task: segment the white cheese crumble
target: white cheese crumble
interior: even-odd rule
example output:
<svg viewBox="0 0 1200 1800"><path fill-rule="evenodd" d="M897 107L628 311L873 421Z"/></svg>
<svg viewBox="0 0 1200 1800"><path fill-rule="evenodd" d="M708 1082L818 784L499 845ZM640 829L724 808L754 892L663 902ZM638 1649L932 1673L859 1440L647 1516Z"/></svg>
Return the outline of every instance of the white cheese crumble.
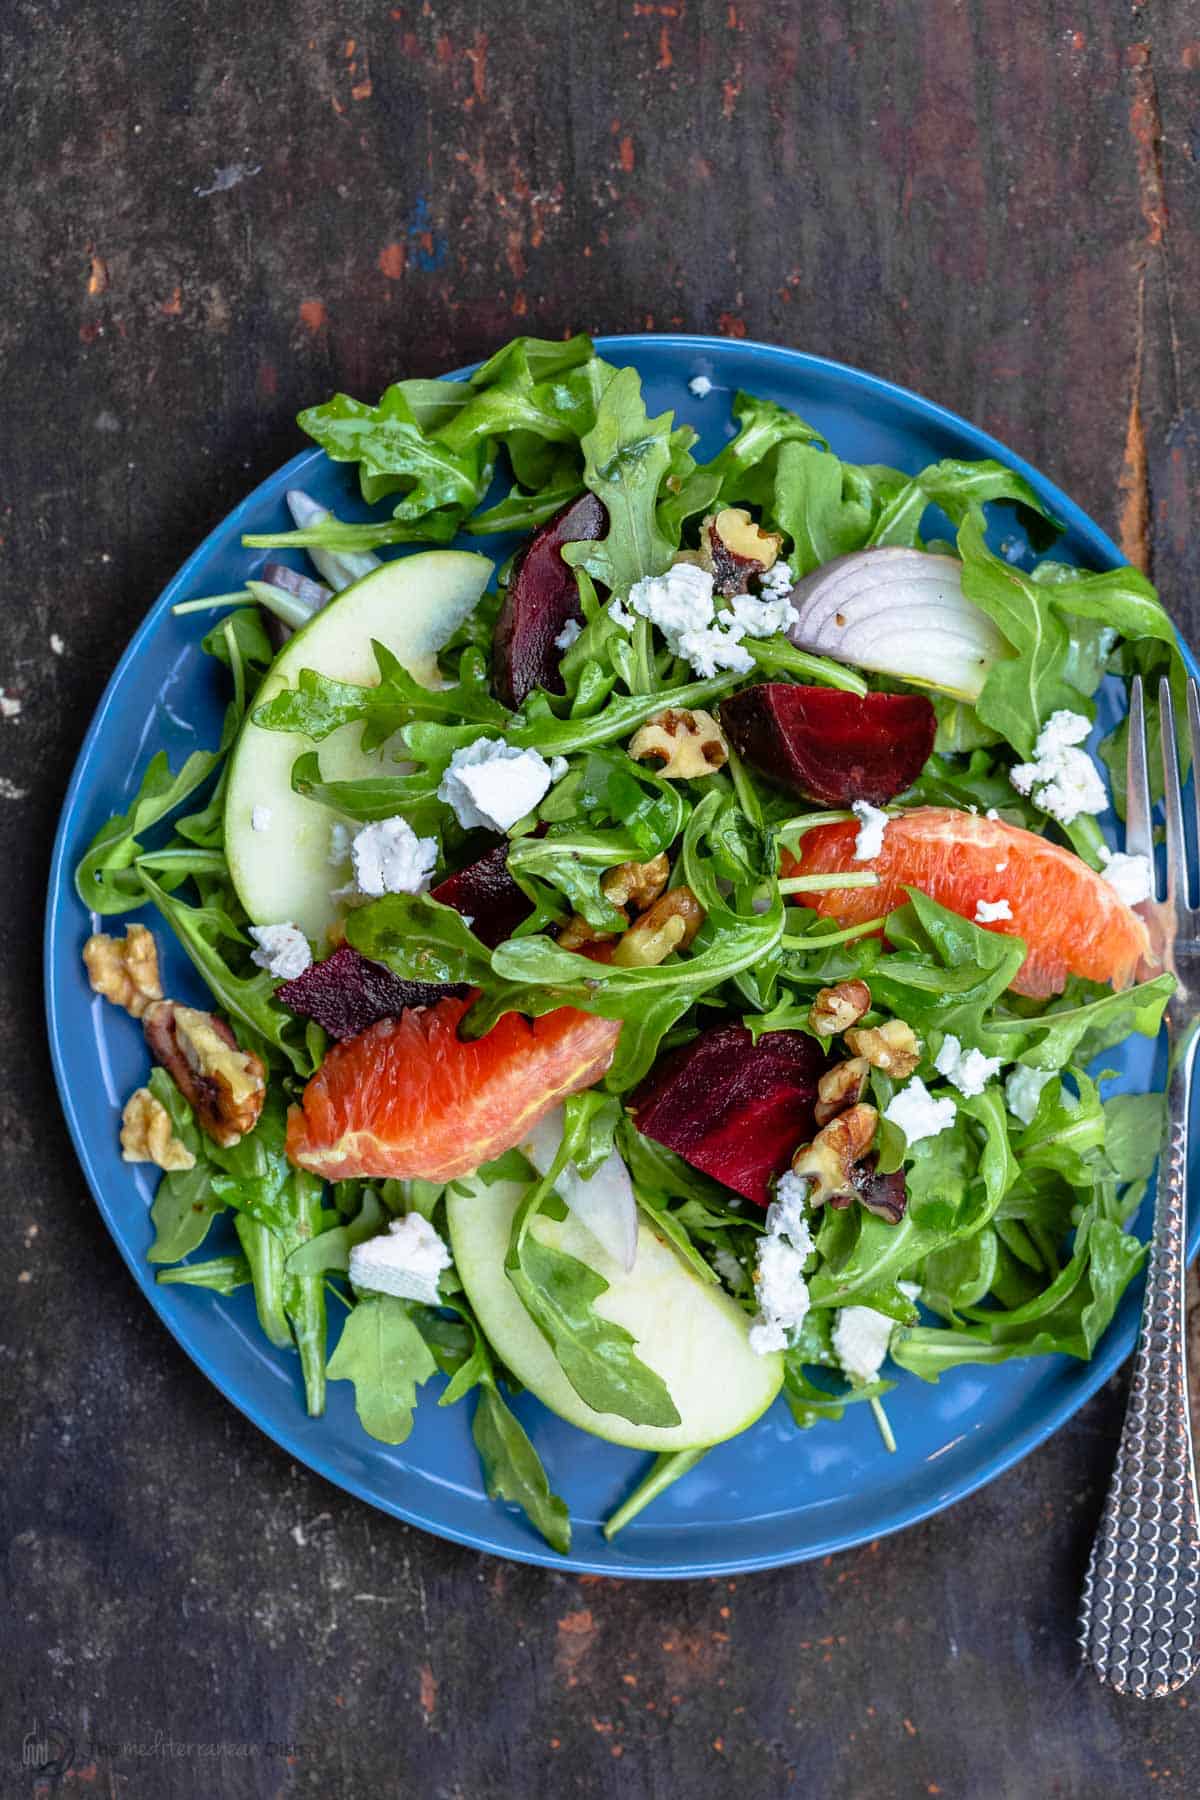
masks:
<svg viewBox="0 0 1200 1800"><path fill-rule="evenodd" d="M272 814L270 807L261 804L257 804L252 807L251 818L251 830L257 833L265 832L270 829Z"/></svg>
<svg viewBox="0 0 1200 1800"><path fill-rule="evenodd" d="M663 575L642 578L632 586L628 599L631 612L649 620L663 635L673 653L686 659L700 678L709 678L723 668L746 674L754 668L753 659L738 641L746 634L746 626L727 614L719 621L715 611L712 573L691 562L674 563ZM618 616L618 603L610 608L610 616L622 623L629 617L623 608ZM729 618L727 628L721 621Z"/></svg>
<svg viewBox="0 0 1200 1800"><path fill-rule="evenodd" d="M984 925L1002 920L1011 920L1013 916L1010 903L1005 897L994 901L979 899L973 921L977 924Z"/></svg>
<svg viewBox="0 0 1200 1800"><path fill-rule="evenodd" d="M894 1095L884 1112L884 1117L902 1131L909 1146L928 1138L938 1135L953 1124L957 1109L955 1101L949 1097L934 1099L920 1077L915 1077Z"/></svg>
<svg viewBox="0 0 1200 1800"><path fill-rule="evenodd" d="M450 806L464 829L481 828L503 833L534 809L547 792L554 777L551 765L534 749L519 749L495 738L482 737L456 750L438 788L438 798Z"/></svg>
<svg viewBox="0 0 1200 1800"><path fill-rule="evenodd" d="M810 1297L802 1269L814 1246L804 1204L808 1183L788 1172L779 1179L775 1200L767 1211L767 1229L758 1246L755 1279L759 1311L748 1335L751 1349L761 1355L785 1349L809 1311Z"/></svg>
<svg viewBox="0 0 1200 1800"><path fill-rule="evenodd" d="M260 967L265 969L276 979L293 980L304 974L311 965L313 960L309 943L297 926L290 922L265 926L249 926L249 933L259 947L252 952L251 960Z"/></svg>
<svg viewBox="0 0 1200 1800"><path fill-rule="evenodd" d="M581 622L575 619L568 619L554 640L555 647L565 652L574 644L581 634L583 628Z"/></svg>
<svg viewBox="0 0 1200 1800"><path fill-rule="evenodd" d="M997 1074L1003 1059L999 1056L988 1057L978 1047L965 1051L957 1035L947 1033L934 1063L935 1070L946 1078L966 1097L973 1097L982 1093L988 1081Z"/></svg>
<svg viewBox="0 0 1200 1800"><path fill-rule="evenodd" d="M364 826L354 835L350 849L357 889L362 894L377 898L387 893L418 893L427 885L437 861L438 845L434 838L418 838L407 820L399 815Z"/></svg>
<svg viewBox="0 0 1200 1800"><path fill-rule="evenodd" d="M327 861L330 866L340 866L348 860L350 855L351 831L345 823L337 821L330 826L330 840Z"/></svg>
<svg viewBox="0 0 1200 1800"><path fill-rule="evenodd" d="M567 773L569 766L568 758L557 754L550 759L549 768L552 782L557 782Z"/></svg>
<svg viewBox="0 0 1200 1800"><path fill-rule="evenodd" d="M988 808L984 815L986 819L994 821L999 821L1001 816L998 810L994 808Z"/></svg>
<svg viewBox="0 0 1200 1800"><path fill-rule="evenodd" d="M790 566L785 559L779 558L774 565L760 576L760 592L763 597L774 600L784 597L790 598L795 585Z"/></svg>
<svg viewBox="0 0 1200 1800"><path fill-rule="evenodd" d="M450 1252L435 1228L419 1213L413 1212L401 1219L392 1221L387 1233L352 1246L349 1259L349 1275L354 1286L432 1305L439 1304L438 1277L451 1263Z"/></svg>
<svg viewBox="0 0 1200 1800"><path fill-rule="evenodd" d="M747 595L737 595L730 601L730 609L734 622L742 626L744 635L754 638L765 638L785 631L798 621L799 613L790 598L790 581L781 593L765 594L760 599Z"/></svg>
<svg viewBox="0 0 1200 1800"><path fill-rule="evenodd" d="M885 829L889 821L887 812L864 801L854 801L851 809L860 823L853 853L854 860L866 861L874 859L882 852Z"/></svg>
<svg viewBox="0 0 1200 1800"><path fill-rule="evenodd" d="M873 1308L852 1305L838 1309L832 1332L832 1346L843 1371L852 1383L866 1385L875 1379L888 1352L897 1321ZM908 1298L915 1300L920 1291L919 1283L901 1281L897 1285Z"/></svg>
<svg viewBox="0 0 1200 1800"><path fill-rule="evenodd" d="M1042 1091L1054 1075L1054 1071L1046 1071L1018 1065L1008 1077L1005 1086L1006 1107L1022 1124L1029 1125L1035 1116Z"/></svg>
<svg viewBox="0 0 1200 1800"><path fill-rule="evenodd" d="M1150 863L1145 856L1114 852L1104 846L1099 850L1103 877L1115 890L1119 898L1127 905L1132 907L1153 896L1153 881Z"/></svg>
<svg viewBox="0 0 1200 1800"><path fill-rule="evenodd" d="M1099 814L1106 810L1109 798L1099 771L1087 752L1078 747L1091 733L1091 722L1083 715L1061 708L1044 725L1036 742L1033 761L1012 767L1010 781L1018 793L1033 798L1036 805L1065 826L1082 814Z"/></svg>
<svg viewBox="0 0 1200 1800"><path fill-rule="evenodd" d="M690 378L688 385L689 391L698 398L706 398L713 390L714 385L710 378L702 373Z"/></svg>

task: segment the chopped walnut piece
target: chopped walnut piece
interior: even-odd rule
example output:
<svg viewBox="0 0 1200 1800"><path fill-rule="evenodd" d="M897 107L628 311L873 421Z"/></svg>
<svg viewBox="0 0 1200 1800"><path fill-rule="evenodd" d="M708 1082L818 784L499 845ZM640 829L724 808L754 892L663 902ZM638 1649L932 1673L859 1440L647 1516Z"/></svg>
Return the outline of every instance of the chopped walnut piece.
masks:
<svg viewBox="0 0 1200 1800"><path fill-rule="evenodd" d="M846 1042L856 1056L864 1057L872 1066L897 1079L905 1079L914 1072L920 1060L921 1045L911 1027L901 1020L890 1020L877 1027L855 1029L846 1033Z"/></svg>
<svg viewBox="0 0 1200 1800"><path fill-rule="evenodd" d="M868 1012L871 1006L871 994L867 983L857 978L819 989L808 1014L810 1027L818 1036L829 1037L847 1030Z"/></svg>
<svg viewBox="0 0 1200 1800"><path fill-rule="evenodd" d="M862 1102L841 1113L818 1131L811 1143L800 1146L793 1157L792 1170L798 1177L807 1178L811 1183L807 1198L811 1206L858 1195L854 1179L855 1166L870 1148L878 1123L879 1115L875 1107Z"/></svg>
<svg viewBox="0 0 1200 1800"><path fill-rule="evenodd" d="M570 919L558 932L557 943L559 948L567 950L578 950L586 945L594 943L607 943L612 941L618 936L616 932L602 930L593 926L580 914L576 913Z"/></svg>
<svg viewBox="0 0 1200 1800"><path fill-rule="evenodd" d="M118 940L105 933L94 934L87 941L82 952L91 988L114 1004L123 1008L135 1018L141 1018L152 1003L163 998L155 938L144 925L133 923L128 926L123 940Z"/></svg>
<svg viewBox="0 0 1200 1800"><path fill-rule="evenodd" d="M264 1065L254 1053L242 1050L228 1025L217 1016L170 1001L158 1001L147 1010L143 1024L151 1054L168 1071L195 1112L198 1124L218 1145L229 1148L255 1127L264 1103L266 1088Z"/></svg>
<svg viewBox="0 0 1200 1800"><path fill-rule="evenodd" d="M813 1112L818 1126L823 1126L840 1113L859 1103L865 1090L870 1066L864 1057L855 1057L840 1062L821 1077L818 1083L818 1101Z"/></svg>
<svg viewBox="0 0 1200 1800"><path fill-rule="evenodd" d="M131 1095L123 1110L120 1134L122 1157L126 1162L151 1162L164 1171L185 1171L194 1168L196 1159L186 1145L175 1136L171 1118L166 1108L147 1087L141 1087Z"/></svg>
<svg viewBox="0 0 1200 1800"><path fill-rule="evenodd" d="M646 862L624 862L608 870L600 881L601 891L610 904L619 909L632 905L637 912L643 912L663 892L670 875L669 857L663 853Z"/></svg>
<svg viewBox="0 0 1200 1800"><path fill-rule="evenodd" d="M712 573L715 591L727 597L747 592L748 577L762 574L776 564L782 543L780 534L763 532L744 508L732 507L705 516L702 522L698 558L700 565Z"/></svg>
<svg viewBox="0 0 1200 1800"><path fill-rule="evenodd" d="M611 963L624 967L652 967L661 963L674 951L691 943L705 918L704 910L690 888L684 885L664 893L621 937L612 954Z"/></svg>
<svg viewBox="0 0 1200 1800"><path fill-rule="evenodd" d="M669 708L646 720L629 742L629 755L635 760L655 759L659 764L658 773L668 779L698 779L713 773L728 761L728 749L716 719L707 711Z"/></svg>

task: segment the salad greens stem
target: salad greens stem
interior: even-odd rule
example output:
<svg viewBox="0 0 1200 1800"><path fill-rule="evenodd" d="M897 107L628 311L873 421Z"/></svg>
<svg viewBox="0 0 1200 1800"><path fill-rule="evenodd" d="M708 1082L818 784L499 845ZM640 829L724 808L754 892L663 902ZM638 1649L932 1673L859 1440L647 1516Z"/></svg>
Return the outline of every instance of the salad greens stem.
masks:
<svg viewBox="0 0 1200 1800"><path fill-rule="evenodd" d="M830 933L815 933L804 935L784 935L779 942L785 950L816 951L831 947L879 932L886 924L887 915L882 915Z"/></svg>
<svg viewBox="0 0 1200 1800"><path fill-rule="evenodd" d="M868 870L827 874L823 873L785 878L778 883L781 894L820 892L850 888L866 888L879 885L880 879L875 871Z"/></svg>
<svg viewBox="0 0 1200 1800"><path fill-rule="evenodd" d="M690 1472L708 1453L708 1446L661 1454L656 1457L648 1473L622 1505L612 1514L603 1527L603 1535L609 1542L650 1504L678 1480Z"/></svg>
<svg viewBox="0 0 1200 1800"><path fill-rule="evenodd" d="M785 639L778 637L764 640L743 640L743 644L758 665L771 674L782 670L805 681L814 682L859 696L865 695L868 690L867 682L858 671L827 658L797 649Z"/></svg>
<svg viewBox="0 0 1200 1800"><path fill-rule="evenodd" d="M897 1447L895 1438L885 1409L881 1399L876 1395L871 1397L869 1403L886 1450L890 1453L895 1453Z"/></svg>
<svg viewBox="0 0 1200 1800"><path fill-rule="evenodd" d="M221 595L195 599L174 605L171 610L174 617L218 609L228 606L244 605L253 598L250 588L246 588Z"/></svg>

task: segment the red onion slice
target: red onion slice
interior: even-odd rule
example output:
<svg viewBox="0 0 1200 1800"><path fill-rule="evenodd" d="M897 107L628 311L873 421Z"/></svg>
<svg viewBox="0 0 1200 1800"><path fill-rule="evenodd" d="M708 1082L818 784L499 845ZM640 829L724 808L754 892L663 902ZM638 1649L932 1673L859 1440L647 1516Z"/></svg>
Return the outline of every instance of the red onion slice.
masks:
<svg viewBox="0 0 1200 1800"><path fill-rule="evenodd" d="M879 547L839 557L799 582L791 596L800 616L787 635L798 647L830 656L842 662L932 688L972 702L978 698L991 666L1008 652L1006 641L989 617L962 593L962 564L954 557L896 547Z"/></svg>

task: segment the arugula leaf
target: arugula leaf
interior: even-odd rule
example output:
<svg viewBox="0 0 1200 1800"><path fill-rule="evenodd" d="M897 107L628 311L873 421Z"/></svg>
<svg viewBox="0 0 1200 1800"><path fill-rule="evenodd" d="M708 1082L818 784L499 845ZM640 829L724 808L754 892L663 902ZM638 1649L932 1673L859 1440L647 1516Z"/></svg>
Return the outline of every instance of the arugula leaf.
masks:
<svg viewBox="0 0 1200 1800"><path fill-rule="evenodd" d="M226 1205L211 1189L212 1170L202 1134L194 1122L193 1111L165 1069L155 1067L148 1078L148 1089L169 1113L174 1134L196 1158L195 1166L188 1170L168 1171L159 1182L150 1215L156 1234L146 1256L151 1263L174 1263L193 1252L205 1239L213 1219Z"/></svg>
<svg viewBox="0 0 1200 1800"><path fill-rule="evenodd" d="M636 370L628 366L615 372L599 398L594 425L582 439L586 485L605 503L610 527L605 538L566 546L562 555L571 566L581 568L616 594L625 595L639 578L659 574L669 565L675 548L658 521L656 506L660 486L670 467L672 413L648 419Z"/></svg>
<svg viewBox="0 0 1200 1800"><path fill-rule="evenodd" d="M995 460L966 461L947 458L923 469L890 498L875 523L868 541L873 545L899 545L921 548L919 533L922 518L930 505L939 507L955 525L961 525L969 512L987 502L1014 501L1035 518L1044 519L1048 516L1039 496L1024 478Z"/></svg>
<svg viewBox="0 0 1200 1800"><path fill-rule="evenodd" d="M989 1048L1036 1069L1060 1069L1071 1059L1084 1064L1135 1032L1152 1038L1158 1034L1166 1005L1175 987L1175 976L1167 972L1118 993L1094 983L1072 980L1062 995L1048 1003L1042 1012L1014 1017L993 1017L987 1022L986 1037Z"/></svg>
<svg viewBox="0 0 1200 1800"><path fill-rule="evenodd" d="M364 1192L361 1206L354 1219L322 1231L292 1250L285 1261L288 1274L314 1275L348 1271L350 1251L354 1246L380 1234L385 1228L391 1216L373 1189L367 1188Z"/></svg>
<svg viewBox="0 0 1200 1800"><path fill-rule="evenodd" d="M407 490L401 516L411 520L437 508L450 507L464 513L475 506L486 488L487 465L480 449L469 444L461 452L425 434L400 384L392 384L374 407L338 392L327 402L300 412L297 423L334 461L358 463L364 495L371 502L403 485Z"/></svg>
<svg viewBox="0 0 1200 1800"><path fill-rule="evenodd" d="M489 1499L500 1499L519 1506L542 1536L562 1555L569 1554L571 1538L569 1516L565 1502L551 1491L544 1467L524 1429L501 1396L494 1379L490 1375L480 1382L480 1392L472 1423L472 1435L481 1459Z"/></svg>
<svg viewBox="0 0 1200 1800"><path fill-rule="evenodd" d="M266 970L258 970L253 977L238 976L212 940L220 921L211 909L191 907L169 895L142 870L140 876L146 894L170 925L186 954L202 976L219 1007L251 1031L254 1048L283 1055L297 1074L307 1076L316 1067L307 1045L293 1041L297 1034L297 1021L274 1000L274 980Z"/></svg>
<svg viewBox="0 0 1200 1800"><path fill-rule="evenodd" d="M125 813L114 815L95 835L77 866L75 882L78 895L87 909L106 916L144 906L145 894L134 867L144 848L139 837L182 804L213 773L224 750L191 752L176 775L171 772L165 750L156 753L147 766L133 802Z"/></svg>
<svg viewBox="0 0 1200 1800"><path fill-rule="evenodd" d="M384 776L332 781L323 780L318 752L306 752L292 764L291 784L294 791L348 818L363 822L383 820L401 813L418 835L438 835L447 821L447 809L436 795L441 776L423 772L401 776Z"/></svg>
<svg viewBox="0 0 1200 1800"><path fill-rule="evenodd" d="M345 921L346 941L365 956L385 964L399 977L437 983L486 985L489 979L489 951L472 932L460 912L425 895L390 894L350 912Z"/></svg>
<svg viewBox="0 0 1200 1800"><path fill-rule="evenodd" d="M405 1442L411 1431L418 1387L436 1372L436 1362L408 1311L408 1303L390 1294L372 1294L361 1297L346 1318L339 1341L327 1365L330 1380L349 1380L354 1384L356 1412L366 1432L389 1445Z"/></svg>
<svg viewBox="0 0 1200 1800"><path fill-rule="evenodd" d="M678 1480L690 1472L708 1452L707 1446L671 1452L664 1452L656 1456L647 1475L641 1480L626 1500L606 1521L603 1528L604 1538L609 1542L650 1504Z"/></svg>
<svg viewBox="0 0 1200 1800"><path fill-rule="evenodd" d="M379 683L365 686L339 681L308 668L300 670L296 688L281 690L253 712L254 722L264 729L298 733L318 742L345 725L365 721L369 728L363 748L376 747L404 725L419 719L471 720L503 729L511 714L491 695L486 667L478 650L468 649L460 660L458 683L434 690L419 684L384 644L372 639L372 649L380 675Z"/></svg>
<svg viewBox="0 0 1200 1800"><path fill-rule="evenodd" d="M227 1255L196 1264L183 1264L178 1267L158 1270L156 1281L163 1285L183 1285L200 1287L227 1297L241 1287L250 1283L252 1278L249 1264L243 1256Z"/></svg>

